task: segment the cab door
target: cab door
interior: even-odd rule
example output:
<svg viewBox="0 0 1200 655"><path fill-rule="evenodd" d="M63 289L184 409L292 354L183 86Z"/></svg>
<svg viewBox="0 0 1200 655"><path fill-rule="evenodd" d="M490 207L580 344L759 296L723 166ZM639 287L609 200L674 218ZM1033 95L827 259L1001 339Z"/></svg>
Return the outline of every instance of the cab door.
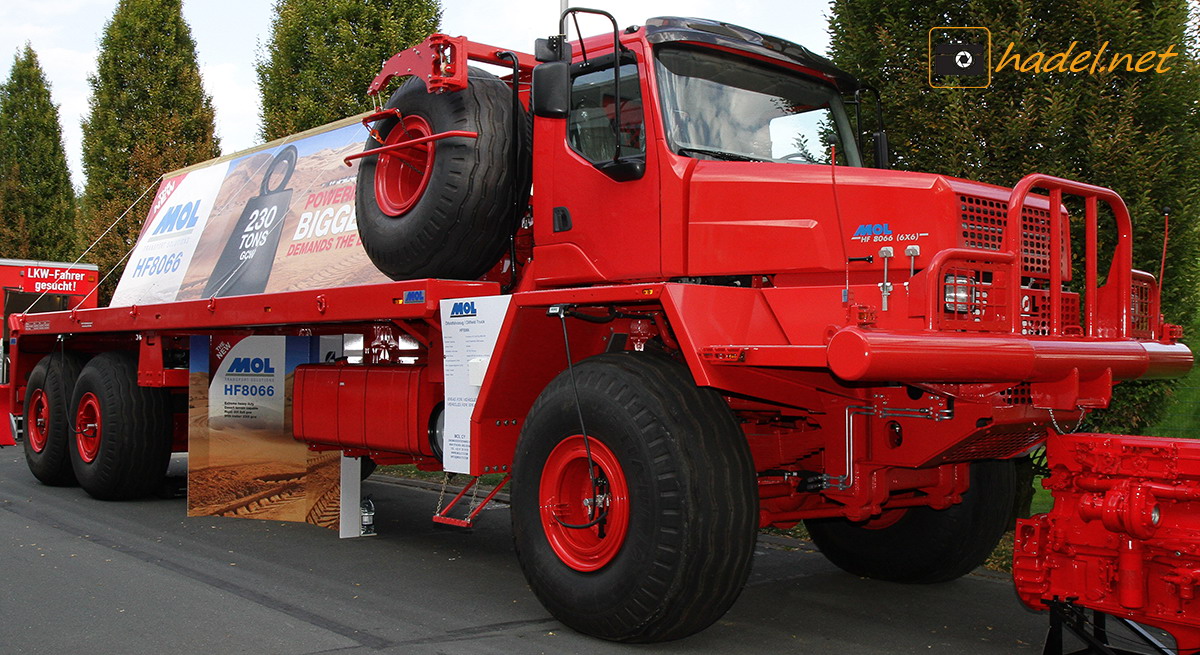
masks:
<svg viewBox="0 0 1200 655"><path fill-rule="evenodd" d="M652 145L657 135L656 121L652 119L645 58L637 48L623 54L619 70L619 85L614 79L615 60L611 53L595 55L571 65L570 111L565 119L537 119L534 143L534 273L539 285L550 286L657 278L661 274L659 189L656 152Z"/></svg>

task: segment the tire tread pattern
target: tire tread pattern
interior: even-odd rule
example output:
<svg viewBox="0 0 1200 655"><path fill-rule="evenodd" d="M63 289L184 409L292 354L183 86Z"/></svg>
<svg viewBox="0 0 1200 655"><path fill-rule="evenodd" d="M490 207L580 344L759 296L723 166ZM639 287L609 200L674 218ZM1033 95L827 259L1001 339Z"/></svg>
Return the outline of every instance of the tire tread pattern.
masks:
<svg viewBox="0 0 1200 655"><path fill-rule="evenodd" d="M74 434L71 429L70 409L73 386L84 364L84 356L66 350L46 355L34 368L28 381L24 407L24 423L26 432L24 446L27 464L32 474L42 483L51 486L69 486L76 483L69 452L74 446ZM28 434L31 424L28 412L33 392L39 388L44 389L49 405L49 422L47 426L47 443L40 454L33 451Z"/></svg>
<svg viewBox="0 0 1200 655"><path fill-rule="evenodd" d="M642 438L657 492L655 536L629 534L625 541L650 537L654 542L653 562L634 569L636 580L618 580L604 588L602 579L569 571L549 550L537 519L538 472L528 473L530 445L540 435L523 432L514 466L514 537L523 570L534 591L555 616L576 630L607 639L635 642L655 642L681 638L704 629L723 615L737 598L747 579L756 536L758 499L753 462L740 428L722 397L716 391L696 387L686 366L667 357L648 353L621 353L596 356L576 365L576 377L586 412L593 398L609 398L615 413L632 418L638 437ZM540 424L532 418L544 412L566 412L574 422L574 398L566 372L550 384L532 407L527 427ZM577 583L592 586L591 597L567 598L557 590ZM597 605L593 596L612 595Z"/></svg>
<svg viewBox="0 0 1200 655"><path fill-rule="evenodd" d="M147 496L162 485L170 458L172 430L170 392L162 388L140 387L137 383L137 364L133 354L122 352L108 352L97 356L84 368L74 389L72 407L77 407L84 394L90 392L97 396L101 409L101 445L96 457L91 463L83 462L76 447L71 449L74 471L81 485L91 496L104 500L122 500Z"/></svg>
<svg viewBox="0 0 1200 655"><path fill-rule="evenodd" d="M356 204L357 222L364 249L380 271L396 280L429 277L456 279L476 279L498 262L511 233L514 194L528 193L521 170L512 170L512 149L518 148L523 168L529 166L529 142L511 133L511 89L500 79L482 69L470 68L468 88L455 93L429 94L420 78L410 78L393 93L386 106L426 118L435 132L462 130L478 132L478 138L452 138L436 142L434 171L420 200L401 217L386 216L376 203L374 183L378 157L364 157L359 166ZM397 121L381 121L379 128L385 135ZM381 144L368 138L366 150Z"/></svg>

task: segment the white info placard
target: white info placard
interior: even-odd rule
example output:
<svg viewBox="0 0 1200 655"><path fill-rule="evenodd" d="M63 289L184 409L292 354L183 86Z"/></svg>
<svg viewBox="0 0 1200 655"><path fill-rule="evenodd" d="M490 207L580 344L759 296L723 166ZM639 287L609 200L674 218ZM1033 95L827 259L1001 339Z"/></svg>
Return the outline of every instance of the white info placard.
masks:
<svg viewBox="0 0 1200 655"><path fill-rule="evenodd" d="M440 308L444 355L445 403L445 440L443 452L443 465L445 472L470 474L471 446L470 421L485 373L510 304L511 295L440 300Z"/></svg>

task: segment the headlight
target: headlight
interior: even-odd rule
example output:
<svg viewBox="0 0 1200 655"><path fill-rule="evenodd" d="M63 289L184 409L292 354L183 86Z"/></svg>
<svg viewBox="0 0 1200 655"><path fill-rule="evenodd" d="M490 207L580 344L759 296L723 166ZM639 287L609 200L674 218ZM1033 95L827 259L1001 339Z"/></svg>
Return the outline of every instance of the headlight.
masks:
<svg viewBox="0 0 1200 655"><path fill-rule="evenodd" d="M944 282L944 291L945 311L952 313L969 313L973 311L977 303L978 286L976 280L971 277L951 275L946 275Z"/></svg>

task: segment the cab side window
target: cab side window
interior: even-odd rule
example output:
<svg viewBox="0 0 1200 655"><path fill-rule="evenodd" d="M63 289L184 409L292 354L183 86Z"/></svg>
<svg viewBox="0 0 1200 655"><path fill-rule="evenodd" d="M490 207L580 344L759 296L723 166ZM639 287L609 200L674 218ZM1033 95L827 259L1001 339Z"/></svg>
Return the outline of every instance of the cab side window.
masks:
<svg viewBox="0 0 1200 655"><path fill-rule="evenodd" d="M570 112L568 120L568 138L571 148L591 162L611 161L615 156L616 139L620 140L622 157L645 155L645 131L640 84L636 64L628 63L620 67L620 119L618 124L618 100L614 88L614 79L612 66L590 71L575 76L572 81Z"/></svg>

